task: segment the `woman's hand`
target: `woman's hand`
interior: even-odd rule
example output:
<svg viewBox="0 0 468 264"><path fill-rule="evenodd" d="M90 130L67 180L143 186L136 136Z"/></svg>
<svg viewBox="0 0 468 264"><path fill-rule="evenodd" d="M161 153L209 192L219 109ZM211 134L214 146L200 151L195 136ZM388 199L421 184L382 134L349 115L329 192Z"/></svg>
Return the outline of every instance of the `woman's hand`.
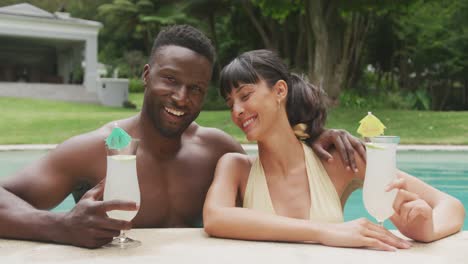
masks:
<svg viewBox="0 0 468 264"><path fill-rule="evenodd" d="M344 130L334 129L326 129L311 145L311 146L315 153L322 159L330 161L333 159L331 154L327 151L333 147L337 150L344 164L348 170L358 171L356 163L356 160L354 156L356 152L361 156L364 161L366 158L366 152L365 147L362 141L357 138L353 136L348 132Z"/></svg>
<svg viewBox="0 0 468 264"><path fill-rule="evenodd" d="M391 218L397 218L399 223L405 226L409 225L414 221L418 219L424 220L432 220L432 214L433 209L426 201L422 199L416 194L407 190L407 183L405 179L399 176L397 179L390 183L386 189L386 191L390 191L396 189L398 192L393 204L393 208L396 214Z"/></svg>
<svg viewBox="0 0 468 264"><path fill-rule="evenodd" d="M337 224L330 224L331 226L325 228L324 237L319 239L319 242L325 245L331 246L348 247L365 247L388 251L396 251L397 248L404 249L411 247L411 243L398 237L383 227L371 222L365 218L361 218L353 221Z"/></svg>

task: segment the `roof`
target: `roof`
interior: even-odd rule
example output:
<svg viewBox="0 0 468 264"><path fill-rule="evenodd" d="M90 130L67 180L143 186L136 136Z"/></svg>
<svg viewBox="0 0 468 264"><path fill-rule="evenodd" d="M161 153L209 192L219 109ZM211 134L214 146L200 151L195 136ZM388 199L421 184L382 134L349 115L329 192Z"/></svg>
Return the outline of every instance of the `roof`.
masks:
<svg viewBox="0 0 468 264"><path fill-rule="evenodd" d="M49 12L27 3L18 4L2 7L0 7L0 15L3 14L16 16L33 17L40 18L49 19L57 21L61 21L71 23L82 24L101 27L102 25L100 22L88 20L81 19L70 17L68 13L63 13L59 12L53 13L55 14Z"/></svg>
<svg viewBox="0 0 468 264"><path fill-rule="evenodd" d="M17 4L4 7L0 7L0 13L5 13L15 15L35 16L39 17L52 18L56 18L53 14L46 11L30 4L26 3L21 3L23 4Z"/></svg>

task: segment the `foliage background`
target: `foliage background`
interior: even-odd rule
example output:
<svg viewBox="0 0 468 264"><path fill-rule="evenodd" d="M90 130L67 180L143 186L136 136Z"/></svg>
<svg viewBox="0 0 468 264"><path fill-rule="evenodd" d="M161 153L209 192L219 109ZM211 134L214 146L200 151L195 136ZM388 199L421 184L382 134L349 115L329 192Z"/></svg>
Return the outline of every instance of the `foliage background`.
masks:
<svg viewBox="0 0 468 264"><path fill-rule="evenodd" d="M199 0L185 1L151 0L2 0L1 6L26 2L51 12L64 9L74 17L99 21L104 25L99 35L99 61L107 65L109 74L117 70L120 77L131 78L130 87L131 92L141 92L143 88L140 79L142 67L147 60L154 37L165 26L181 23L191 24L205 32L212 40L217 52L217 60L214 70L214 78L207 98L206 109L224 109L224 104L217 94L217 76L222 66L242 52L251 49L268 48L277 51L293 70L306 73L310 80L327 91L331 104L355 108L386 108L432 110L468 110L468 0L408 0L404 1L328 0Z"/></svg>

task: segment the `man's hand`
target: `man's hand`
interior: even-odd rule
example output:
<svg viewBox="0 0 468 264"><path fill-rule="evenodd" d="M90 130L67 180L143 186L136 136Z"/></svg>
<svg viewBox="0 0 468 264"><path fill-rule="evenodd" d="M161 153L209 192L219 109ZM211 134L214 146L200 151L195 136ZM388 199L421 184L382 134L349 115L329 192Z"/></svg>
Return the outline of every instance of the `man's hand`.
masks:
<svg viewBox="0 0 468 264"><path fill-rule="evenodd" d="M333 129L326 130L313 142L311 146L315 153L322 159L329 161L333 159L332 155L327 151L334 146L338 152L347 170L351 169L355 172L358 171L355 158L354 156L356 151L365 161L366 159L366 154L365 147L364 143L344 130Z"/></svg>
<svg viewBox="0 0 468 264"><path fill-rule="evenodd" d="M61 231L61 238L57 242L75 245L76 246L90 248L97 248L108 243L120 234L120 230L129 230L132 226L131 222L109 218L106 214L107 211L116 210L126 210L130 211L138 209L138 205L133 202L115 200L107 201L102 201L104 186L103 180L92 189L88 191L70 212L65 215L62 220Z"/></svg>

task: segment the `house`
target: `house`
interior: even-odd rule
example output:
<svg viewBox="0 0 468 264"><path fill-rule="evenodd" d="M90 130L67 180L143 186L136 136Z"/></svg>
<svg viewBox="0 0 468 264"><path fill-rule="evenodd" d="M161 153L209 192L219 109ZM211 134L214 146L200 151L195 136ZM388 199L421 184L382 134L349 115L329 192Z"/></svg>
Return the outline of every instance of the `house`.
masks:
<svg viewBox="0 0 468 264"><path fill-rule="evenodd" d="M71 17L69 13L61 12L51 13L29 4L23 3L9 6L0 7L0 96L31 97L70 101L101 103L106 102L106 98L101 98L107 94L101 90L114 86L112 79L99 80L98 71L97 50L98 44L97 37L102 24L98 22ZM116 89L123 92L126 101L129 81L119 80L115 82L120 88Z"/></svg>

